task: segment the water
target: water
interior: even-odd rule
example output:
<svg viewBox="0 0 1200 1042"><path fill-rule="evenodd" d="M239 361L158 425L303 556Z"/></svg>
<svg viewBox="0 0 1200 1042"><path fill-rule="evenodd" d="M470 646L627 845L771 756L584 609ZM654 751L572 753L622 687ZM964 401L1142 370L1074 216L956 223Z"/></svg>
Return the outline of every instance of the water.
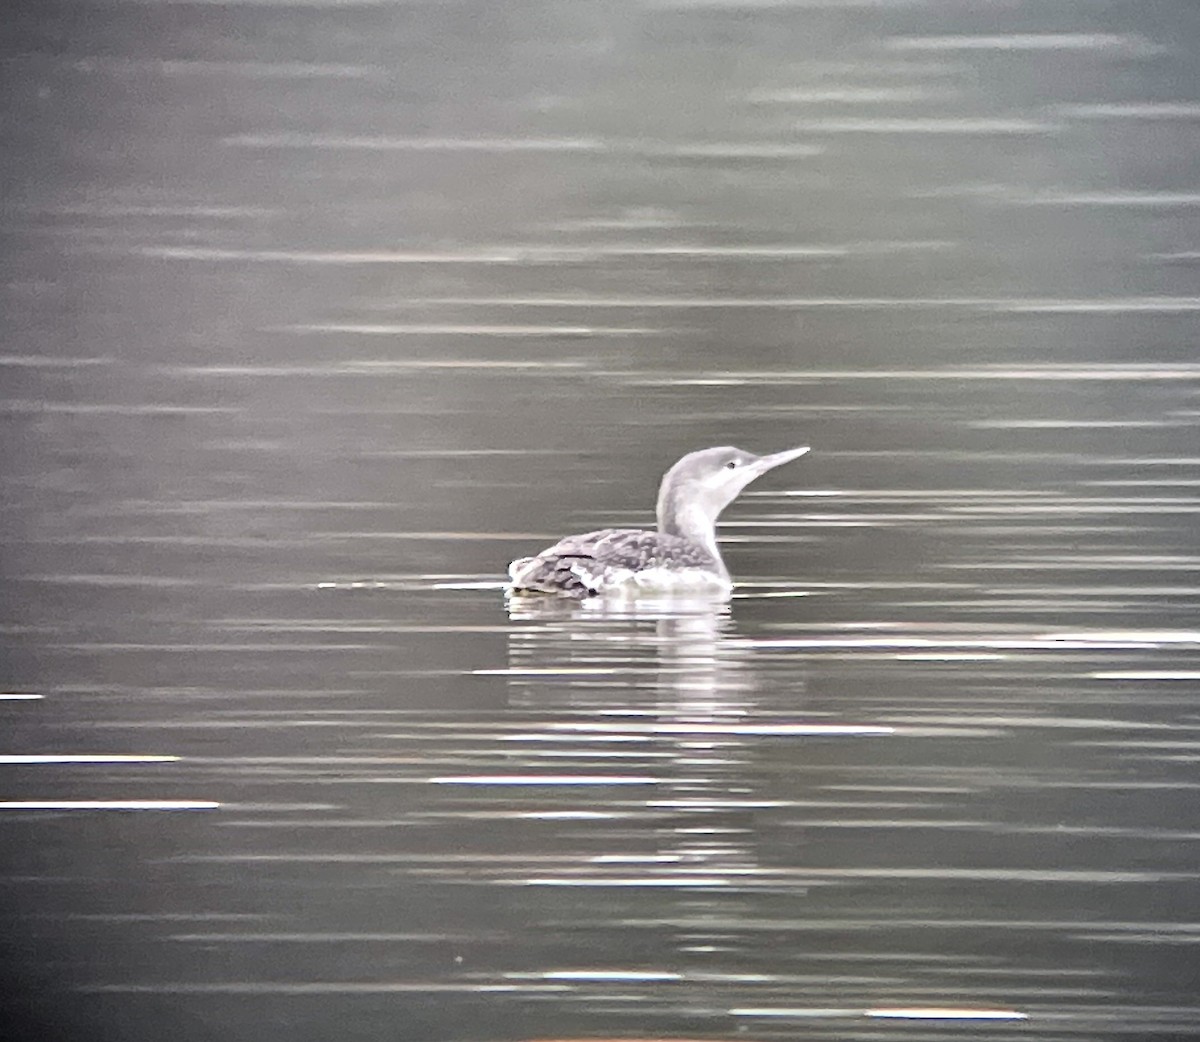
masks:
<svg viewBox="0 0 1200 1042"><path fill-rule="evenodd" d="M1192 3L626 2L616 3L108 3L24 7L6 19L1 391L4 650L0 792L7 1037L244 1039L945 1038L1063 1039L1196 1038L1200 540L1200 364L1196 363L1200 21ZM507 611L498 587L506 562L572 530L649 522L658 475L685 450L723 442L762 452L811 443L811 456L765 478L728 511L721 535L739 588L733 604Z"/></svg>

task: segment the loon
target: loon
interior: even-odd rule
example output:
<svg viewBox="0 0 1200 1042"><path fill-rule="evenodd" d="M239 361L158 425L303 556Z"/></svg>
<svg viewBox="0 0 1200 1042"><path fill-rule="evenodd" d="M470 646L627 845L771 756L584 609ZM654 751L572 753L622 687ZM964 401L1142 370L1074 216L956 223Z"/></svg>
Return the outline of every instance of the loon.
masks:
<svg viewBox="0 0 1200 1042"><path fill-rule="evenodd" d="M770 470L808 453L808 445L760 457L733 447L714 447L693 452L680 459L663 477L657 500L657 530L604 529L565 538L532 557L520 558L509 564L509 594L547 594L581 598L607 594L632 594L642 591L659 594L703 593L727 595L732 591L732 582L717 545L715 526L720 514L750 482Z"/></svg>

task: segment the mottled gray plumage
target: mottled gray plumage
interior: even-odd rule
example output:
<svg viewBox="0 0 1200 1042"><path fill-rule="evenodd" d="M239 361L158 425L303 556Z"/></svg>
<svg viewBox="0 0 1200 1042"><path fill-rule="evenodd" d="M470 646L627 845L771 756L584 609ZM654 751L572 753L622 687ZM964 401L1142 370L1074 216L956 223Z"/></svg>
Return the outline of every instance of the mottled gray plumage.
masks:
<svg viewBox="0 0 1200 1042"><path fill-rule="evenodd" d="M680 536L638 529L601 529L593 532L567 537L533 557L515 560L510 567L514 590L587 596L602 591L605 579L626 571L636 573L655 568L691 568L718 571L721 563L706 548Z"/></svg>
<svg viewBox="0 0 1200 1042"><path fill-rule="evenodd" d="M658 531L631 529L607 529L566 537L533 557L517 559L510 564L511 592L555 594L582 597L619 590L651 589L656 592L693 590L728 591L732 586L716 542L715 523L722 510L756 477L809 451L806 447L760 457L729 446L692 452L673 466L662 479L657 504Z"/></svg>

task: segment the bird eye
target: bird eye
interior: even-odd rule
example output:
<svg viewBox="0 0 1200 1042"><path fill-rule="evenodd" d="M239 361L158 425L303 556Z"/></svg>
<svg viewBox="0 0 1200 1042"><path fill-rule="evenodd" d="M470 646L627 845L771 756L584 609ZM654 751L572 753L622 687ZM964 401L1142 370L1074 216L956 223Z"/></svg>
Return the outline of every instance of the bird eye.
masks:
<svg viewBox="0 0 1200 1042"><path fill-rule="evenodd" d="M730 459L726 464L727 469L734 469L738 467L739 461L735 458L736 459Z"/></svg>

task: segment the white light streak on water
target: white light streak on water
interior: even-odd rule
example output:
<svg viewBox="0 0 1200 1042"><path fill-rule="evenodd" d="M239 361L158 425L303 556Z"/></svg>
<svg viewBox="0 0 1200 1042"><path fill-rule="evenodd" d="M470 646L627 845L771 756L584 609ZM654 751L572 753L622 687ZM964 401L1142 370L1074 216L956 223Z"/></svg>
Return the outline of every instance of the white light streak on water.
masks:
<svg viewBox="0 0 1200 1042"><path fill-rule="evenodd" d="M991 50L1002 51L1112 51L1138 55L1155 54L1160 48L1142 36L1107 33L1084 33L1046 32L985 35L943 35L896 37L883 41L883 46L889 50L942 52Z"/></svg>
<svg viewBox="0 0 1200 1042"><path fill-rule="evenodd" d="M990 882L1085 883L1103 885L1120 885L1130 883L1151 883L1200 879L1200 872L1164 872L1136 870L1086 870L991 868L969 869L936 868L922 869L895 867L884 868L815 869L807 870L815 878L838 879L887 878L898 880L933 879Z"/></svg>
<svg viewBox="0 0 1200 1042"><path fill-rule="evenodd" d="M1121 421L1117 420L1105 421L1055 420L988 420L971 422L967 425L976 429L1050 430L1131 429L1153 429L1195 425L1188 420L1181 418L1176 420Z"/></svg>
<svg viewBox="0 0 1200 1042"><path fill-rule="evenodd" d="M1144 933L1108 934L1100 932L1072 935L1079 939L1094 943L1116 943L1135 944L1140 946L1161 944L1190 946L1200 944L1200 937L1177 936L1173 937L1158 931Z"/></svg>
<svg viewBox="0 0 1200 1042"><path fill-rule="evenodd" d="M388 70L382 66L288 61L243 61L111 58L103 55L87 55L71 62L71 68L82 73L100 72L107 74L149 74L174 77L207 76L220 77L245 77L253 79L343 79L354 80L387 78ZM273 0L257 0L268 4ZM320 0L308 0L315 4Z"/></svg>
<svg viewBox="0 0 1200 1042"><path fill-rule="evenodd" d="M643 776L565 775L515 775L465 775L432 777L427 780L432 784L484 786L569 786L654 785L663 784L661 779Z"/></svg>
<svg viewBox="0 0 1200 1042"><path fill-rule="evenodd" d="M1003 650L1048 650L1151 649L1160 645L1152 639L1061 638L1051 635L1042 637L973 639L969 638L927 638L902 636L879 638L765 638L747 642L750 647L761 649L833 650L846 649L890 650L936 648L977 648Z"/></svg>
<svg viewBox="0 0 1200 1042"><path fill-rule="evenodd" d="M1028 1015L1017 1010L922 1007L885 1007L865 1009L809 1007L805 1008L787 1007L746 1007L729 1009L730 1016L799 1019L828 1019L855 1018L929 1020L1018 1021L1028 1019Z"/></svg>
<svg viewBox="0 0 1200 1042"><path fill-rule="evenodd" d="M58 800L36 801L0 801L0 810L28 811L33 810L68 811L139 811L208 810L221 808L221 804L213 801L191 800L162 800L144 799L140 800Z"/></svg>
<svg viewBox="0 0 1200 1042"><path fill-rule="evenodd" d="M599 864L677 864L688 859L681 855L598 855L588 859L590 863ZM689 856L695 857L694 853Z"/></svg>
<svg viewBox="0 0 1200 1042"><path fill-rule="evenodd" d="M1047 634L1045 639L1058 640L1075 640L1105 642L1118 641L1150 642L1159 645L1200 645L1200 631L1174 630L1169 631L1145 630L1095 630L1091 631L1070 632Z"/></svg>
<svg viewBox="0 0 1200 1042"><path fill-rule="evenodd" d="M1057 111L1065 115L1086 118L1123 118L1156 120L1161 119L1200 119L1200 105L1193 102L1129 102L1127 103L1103 103L1068 105L1059 106Z"/></svg>
<svg viewBox="0 0 1200 1042"><path fill-rule="evenodd" d="M949 97L952 93L944 89L936 90L918 87L832 87L784 88L752 91L746 100L759 104L847 104L904 103Z"/></svg>
<svg viewBox="0 0 1200 1042"><path fill-rule="evenodd" d="M93 204L83 203L47 207L44 212L56 216L94 218L125 218L129 217L184 218L239 220L268 218L280 214L279 210L254 206L233 206L126 204L107 201ZM35 208L32 212L42 212Z"/></svg>
<svg viewBox="0 0 1200 1042"><path fill-rule="evenodd" d="M975 297L874 297L834 296L824 297L636 296L602 297L585 295L557 297L537 296L479 296L465 297L432 297L415 299L412 303L427 304L508 307L669 309L748 309L877 311L938 310L990 313L1132 313L1166 314L1200 312L1200 296L1097 297L1088 299ZM1188 364L1098 364L1081 366L1030 365L1022 369L995 367L994 378L1031 378L1040 373L1045 378L1073 379L1104 378L1091 375L1121 369L1133 372L1180 375ZM982 374L990 367L982 366L945 370L932 369L906 371L913 378L944 378L950 374ZM895 371L872 368L835 371L839 379L886 379ZM748 379L772 380L787 374L750 372L743 374L722 369L718 375L726 380L741 376ZM834 376L829 372L804 370L804 377ZM1077 196L1064 196L1032 201L1067 202ZM1145 200L1147 204L1163 205L1162 197ZM1200 205L1200 194L1187 198ZM690 384L675 373L685 387ZM1182 199L1168 200L1177 206Z"/></svg>
<svg viewBox="0 0 1200 1042"><path fill-rule="evenodd" d="M1142 298L1115 298L1088 300L1039 301L999 303L995 309L1028 314L1156 314L1189 313L1200 311L1200 297L1146 297ZM1193 201L1200 206L1200 194ZM1112 205L1127 205L1124 201Z"/></svg>
<svg viewBox="0 0 1200 1042"><path fill-rule="evenodd" d="M398 993L437 994L549 993L569 990L567 985L524 983L499 984L476 982L448 983L437 981L396 982L392 981L322 981L300 982L268 981L240 981L201 983L181 981L156 984L92 984L80 986L78 990L88 993L170 994L301 995L361 995Z"/></svg>
<svg viewBox="0 0 1200 1042"><path fill-rule="evenodd" d="M1187 207L1200 206L1200 193L1144 190L1146 191L1058 191L1048 190L1032 194L1013 197L1012 201L1032 205L1120 207ZM1129 305L1137 302L1118 299L1108 301L1115 311L1125 305L1126 310L1132 309ZM1146 310L1153 306L1153 297L1146 300ZM1095 305L1097 309L1106 302L1098 300Z"/></svg>
<svg viewBox="0 0 1200 1042"><path fill-rule="evenodd" d="M690 808L701 807L709 809L765 809L794 806L794 802L778 800L770 800L699 798L693 799L657 800L650 802L648 806L667 808Z"/></svg>
<svg viewBox="0 0 1200 1042"><path fill-rule="evenodd" d="M224 406L197 406L151 403L127 404L109 404L19 400L0 400L0 413L25 414L38 414L42 413L59 414L133 416L184 416L235 415L241 412L240 408Z"/></svg>
<svg viewBox="0 0 1200 1042"><path fill-rule="evenodd" d="M479 669L469 671L471 675L478 676L548 677L567 676L615 676L630 673L629 668L572 667L555 668L551 667L512 667L511 668Z"/></svg>
<svg viewBox="0 0 1200 1042"><path fill-rule="evenodd" d="M508 885L538 887L593 888L665 888L669 889L727 887L732 885L735 881L722 876L689 875L673 877L665 876L633 877L628 878L596 877L575 878L569 877L541 877L504 881Z"/></svg>
<svg viewBox="0 0 1200 1042"><path fill-rule="evenodd" d="M330 932L326 933L310 932L280 933L209 933L175 934L168 937L172 942L185 943L255 944L262 943L285 944L293 943L304 944L382 943L411 942L467 941L485 939L486 934L469 935L446 933L422 933L407 931L391 932Z"/></svg>
<svg viewBox="0 0 1200 1042"><path fill-rule="evenodd" d="M863 1015L872 1018L926 1020L980 1020L985 1021L1008 1020L1028 1020L1028 1014L1013 1010L997 1009L930 1008L901 1008L867 1009Z"/></svg>
<svg viewBox="0 0 1200 1042"><path fill-rule="evenodd" d="M488 370L579 369L581 364L573 361L549 359L545 360L498 359L473 360L434 359L362 359L353 361L323 363L319 365L220 365L164 366L162 370L176 375L203 377L311 376L332 377L355 375L378 377L392 374L401 375L414 371L430 371L468 369Z"/></svg>
<svg viewBox="0 0 1200 1042"><path fill-rule="evenodd" d="M85 754L0 754L0 764L12 765L31 764L66 764L70 763L85 764L158 763L175 762L181 760L179 756L162 755Z"/></svg>
<svg viewBox="0 0 1200 1042"><path fill-rule="evenodd" d="M246 261L303 265L446 264L510 264L527 262L538 255L523 247L476 248L461 252L443 252L412 250L330 251L296 250L263 250L199 247L140 247L137 252L144 256L161 259L220 262L229 261Z"/></svg>
<svg viewBox="0 0 1200 1042"><path fill-rule="evenodd" d="M604 982L666 981L679 981L684 979L683 974L667 972L635 971L580 971L549 971L539 975L542 979L553 980L591 981Z"/></svg>
<svg viewBox="0 0 1200 1042"><path fill-rule="evenodd" d="M574 744L589 742L594 743L646 743L652 740L651 736L623 733L582 734L572 733L567 735L543 732L544 733L516 734L498 736L498 740L517 742L556 742L569 741Z"/></svg>
<svg viewBox="0 0 1200 1042"><path fill-rule="evenodd" d="M625 723L556 723L549 725L548 731L567 733L618 732L639 735L717 735L802 736L876 736L894 734L894 728L876 725L735 723L669 722L647 724Z"/></svg>
<svg viewBox="0 0 1200 1042"><path fill-rule="evenodd" d="M600 139L566 137L554 138L419 137L347 136L300 133L246 134L224 138L223 144L234 148L279 149L363 150L372 151L524 153L602 152L606 146Z"/></svg>
<svg viewBox="0 0 1200 1042"><path fill-rule="evenodd" d="M581 153L673 158L754 159L797 159L821 155L825 151L822 145L769 142L688 142L664 143L592 138L532 138L344 136L292 133L288 134L247 134L227 138L221 143L232 148L266 149L307 149L337 151L391 151L425 153L473 153L494 154Z"/></svg>
<svg viewBox="0 0 1200 1042"><path fill-rule="evenodd" d="M315 323L289 327L290 331L300 333L345 333L373 336L416 335L450 335L512 337L547 336L585 337L600 336L625 336L647 334L663 335L663 329L648 327L605 327L569 325L496 325L388 323ZM458 367L475 368L479 363L473 360L456 363Z"/></svg>
<svg viewBox="0 0 1200 1042"><path fill-rule="evenodd" d="M718 143L645 144L625 145L614 143L612 148L648 157L691 159L797 159L821 155L826 151L824 146L815 144L743 143L736 142Z"/></svg>
<svg viewBox="0 0 1200 1042"><path fill-rule="evenodd" d="M793 123L794 130L809 133L885 134L972 135L1024 135L1056 133L1063 129L1061 123L1023 118L952 118L948 117L908 118L889 118L832 118L799 120Z"/></svg>
<svg viewBox="0 0 1200 1042"><path fill-rule="evenodd" d="M0 357L0 366L5 366L17 368L48 368L55 369L62 368L71 369L88 366L105 366L113 364L113 359L106 357L56 357L5 355Z"/></svg>

